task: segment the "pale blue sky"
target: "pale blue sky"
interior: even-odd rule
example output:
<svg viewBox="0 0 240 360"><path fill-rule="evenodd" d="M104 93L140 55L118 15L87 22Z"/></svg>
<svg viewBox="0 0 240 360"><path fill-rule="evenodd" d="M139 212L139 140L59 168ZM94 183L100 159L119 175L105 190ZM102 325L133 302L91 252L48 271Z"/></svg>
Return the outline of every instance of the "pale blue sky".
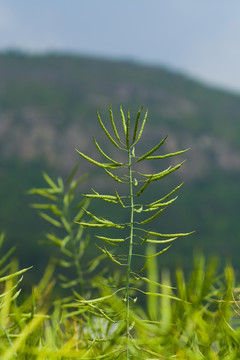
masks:
<svg viewBox="0 0 240 360"><path fill-rule="evenodd" d="M141 62L166 66L179 70L210 83L235 90L240 91L240 0L106 0L0 0L0 50L16 48L32 52L38 52L57 51L133 60Z"/></svg>

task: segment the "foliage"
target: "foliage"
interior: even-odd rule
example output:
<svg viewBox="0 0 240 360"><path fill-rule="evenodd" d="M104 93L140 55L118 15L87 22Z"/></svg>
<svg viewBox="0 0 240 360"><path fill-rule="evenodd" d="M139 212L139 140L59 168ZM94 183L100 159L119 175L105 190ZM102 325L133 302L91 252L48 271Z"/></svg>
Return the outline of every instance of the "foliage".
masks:
<svg viewBox="0 0 240 360"><path fill-rule="evenodd" d="M18 269L17 261L12 256L14 249L8 251L0 257L0 353L3 360L21 359L26 360L117 359L194 359L232 360L239 359L240 353L239 290L235 285L234 273L230 265L226 266L224 272L220 277L216 258L206 263L203 256L196 256L193 270L187 280L181 268L176 269L175 279L171 279L168 269L158 272L158 257L165 252L176 238L185 236L190 233L164 234L149 228L149 224L157 220L164 210L176 200L175 194L180 185L159 199L149 202L148 193L151 183L161 180L180 168L182 163L153 174L148 174L139 168L145 162L173 158L183 153L183 151L162 155L154 154L166 142L166 137L143 155L138 155L137 145L141 138L146 121L147 112L141 122L141 108L131 131L130 116L128 112L127 120L121 108L120 112L123 131L118 131L110 107L110 118L114 137L109 133L98 114L100 125L107 137L118 150L126 155L126 159L121 155L121 162L113 159L103 151L94 137L94 142L98 150L107 162L97 161L78 151L81 156L104 170L123 190L117 188L110 194L101 194L94 190L86 194L79 200L76 190L87 176L75 181L76 167L65 182L60 178L54 182L45 172L43 176L47 186L30 190L31 194L37 195L41 202L36 202L32 205L54 230L46 234L46 240L55 248L55 266L52 262L47 268L40 282L33 289L31 294L21 294L19 289L23 274L31 269ZM107 219L88 210L89 200L103 202L112 207L121 206L126 213L126 221L121 223L113 219ZM86 254L90 240L84 228L111 231L110 235L101 233L95 236L103 245L96 244L101 255L86 262ZM112 261L117 271L100 271L105 257ZM58 280L64 289L70 290L65 297L57 291L53 296L57 286L55 276L62 270ZM0 237L1 253L4 239L3 233ZM66 276L66 268L72 270Z"/></svg>
<svg viewBox="0 0 240 360"><path fill-rule="evenodd" d="M109 321L126 323L126 339L119 351L126 353L127 360L138 354L137 348L141 348L141 344L135 345L135 340L133 334L135 330L135 320L131 315L131 302L136 302L139 294L145 293L151 296L158 296L158 293L148 293L134 284L137 278L151 283L151 279L145 279L140 275L148 265L152 258L159 256L167 250L173 241L180 237L188 235L190 233L165 234L150 229L148 224L157 219L169 205L177 199L172 197L181 186L176 187L163 197L152 202L143 203L139 200L144 192L148 189L150 184L164 178L181 167L183 162L156 173L142 173L138 165L143 162L151 160L161 160L182 154L187 150L161 155L156 155L157 150L161 148L167 137L163 138L158 144L141 156L137 155L138 149L137 145L142 136L146 122L148 110L141 122L142 107L138 112L135 123L131 125L131 119L129 110L126 118L121 107L120 110L123 133L122 139L114 119L113 112L110 106L110 119L114 135L112 136L103 123L98 112L97 115L99 123L108 140L122 153L123 162L113 159L103 151L95 138L93 138L96 147L100 154L108 162L99 162L77 150L82 157L94 165L104 169L109 177L119 184L127 186L127 191L122 196L117 188L114 194L100 194L95 190L90 194L84 194L86 198L112 203L125 209L127 216L127 220L124 224L97 216L83 208L92 221L86 222L82 221L78 222L81 226L97 229L101 228L121 230L128 230L125 237L121 234L117 237L95 235L103 242L103 246L96 245L100 251L104 254L114 263L125 268L124 286L121 282L116 288L112 295L108 295L107 299L116 294L122 297L122 301L126 303L126 307L117 320L109 317ZM158 250L153 254L140 254L138 249L149 244L155 244L159 246ZM81 300L82 304L91 308L93 303L102 303L107 297L101 297L96 300ZM133 264L133 259L140 256L145 260L139 270ZM119 251L109 250L109 246Z"/></svg>
<svg viewBox="0 0 240 360"><path fill-rule="evenodd" d="M190 360L206 359L227 360L236 360L240 357L239 348L240 337L239 308L238 301L234 300L239 295L239 289L234 287L234 278L232 268L227 266L223 275L219 276L217 269L217 264L214 259L206 264L203 257L197 257L195 263L195 267L186 282L182 270L178 269L176 273L176 288L172 288L167 270L162 273L162 288L156 283L148 283L148 290L153 291L153 286L160 296L154 298L147 295L147 306L145 310L137 305L131 315L135 322L135 347L130 349L135 353L139 343L146 342L144 351L138 350L138 355L132 358L141 359L169 359L176 358ZM68 298L55 300L53 304L51 302L54 283L52 276L53 268L49 266L40 282L33 290L32 295L26 294L21 298L19 291L21 276L27 269L18 271L15 260L9 261L12 251L1 257L1 295L0 318L1 322L0 335L0 347L1 359L6 360L18 359L25 360L52 360L59 359L63 360L84 359L121 359L126 357L118 354L119 339L125 330L120 323L110 323L106 317L98 318L94 314L97 310L96 304L92 304L92 314L88 313L82 308L76 309L76 304ZM119 313L124 305L120 298L115 294L113 298L108 296L106 305L114 313ZM148 276L158 280L158 274L155 257L154 260L148 270ZM107 287L100 286L98 295L107 297ZM179 301L170 296L172 292L182 301ZM143 315L147 321L142 323ZM110 280L101 280L106 283ZM9 264L4 266L6 260ZM149 253L153 252L152 248Z"/></svg>
<svg viewBox="0 0 240 360"><path fill-rule="evenodd" d="M102 115L106 112L106 103L112 102L113 109L117 109L122 101L135 112L142 103L151 108L151 119L144 143L150 143L163 131L171 135L171 140L167 144L181 148L183 144L194 149L187 154L190 164L182 169L188 174L182 176L188 185L184 195L164 217L171 227L171 219L174 215L176 227L196 230L198 239L192 244L187 239L181 247L173 247L171 255L162 259L164 265L174 268L178 257L183 258L182 267L189 270L192 265L192 249L196 244L205 253L217 254L225 258L231 258L236 271L238 270L238 255L240 248L237 238L240 231L240 224L238 220L239 138L240 125L239 118L240 106L239 95L233 94L209 87L182 75L157 67L146 66L129 62L120 62L67 55L48 54L43 56L9 52L0 54L1 93L0 104L1 143L0 210L0 226L8 235L8 242L15 244L16 239L20 245L18 250L20 262L27 268L34 257L39 267L45 262L52 249L36 246L44 223L28 207L24 191L34 186L41 186L39 172L44 169L55 178L60 174L65 177L71 168L72 146L85 146L84 151L90 154L90 135L95 125L95 118L92 108L99 105ZM28 226L21 225L28 222Z"/></svg>

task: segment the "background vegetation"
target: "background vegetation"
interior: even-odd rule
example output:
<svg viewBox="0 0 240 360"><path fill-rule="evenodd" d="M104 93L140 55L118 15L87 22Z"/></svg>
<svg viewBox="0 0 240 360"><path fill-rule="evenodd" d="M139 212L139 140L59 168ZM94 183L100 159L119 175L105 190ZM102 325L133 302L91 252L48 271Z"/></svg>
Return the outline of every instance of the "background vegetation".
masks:
<svg viewBox="0 0 240 360"><path fill-rule="evenodd" d="M174 73L166 69L150 67L128 62L116 62L65 55L28 56L17 53L0 54L0 164L0 228L7 232L8 244L16 244L21 266L26 267L35 264L34 276L43 269L49 256L53 254L38 245L38 241L44 239L44 232L48 230L44 222L28 206L34 199L26 194L27 190L36 186L43 186L44 182L40 175L43 170L54 178L60 174L64 179L78 160L73 148L81 148L84 152L93 155L92 143L89 134L96 128L95 109L98 108L104 118L107 113L107 106L111 102L114 113L118 111L120 104L134 113L143 105L150 110L149 114L148 129L144 136L144 151L161 138L168 134L170 138L163 150L167 152L175 151L179 148L191 147L191 151L186 154L187 164L169 183L163 183L152 192L165 193L166 189L185 180L181 194L175 206L169 209L159 223L159 230L178 231L183 228L187 230L196 230L195 235L183 240L174 247L161 261L163 268L167 265L174 268L180 262L186 270L190 270L194 250L209 254L219 255L223 264L227 259L231 259L238 277L239 229L239 178L240 152L239 145L240 125L239 121L240 107L240 96L211 88L181 74ZM96 183L104 190L105 182L102 172L94 172L82 186L88 188ZM89 170L85 162L80 161L79 178ZM157 172L162 169L146 169Z"/></svg>

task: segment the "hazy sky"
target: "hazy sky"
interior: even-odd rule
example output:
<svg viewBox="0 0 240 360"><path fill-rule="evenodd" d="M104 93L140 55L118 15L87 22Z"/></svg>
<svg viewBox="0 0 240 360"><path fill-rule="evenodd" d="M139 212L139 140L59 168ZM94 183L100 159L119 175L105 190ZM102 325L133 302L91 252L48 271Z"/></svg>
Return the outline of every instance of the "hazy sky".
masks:
<svg viewBox="0 0 240 360"><path fill-rule="evenodd" d="M19 49L34 52L59 51L135 60L141 62L167 66L179 70L213 84L240 91L240 0L234 0L40 0L0 0L0 50L11 49Z"/></svg>

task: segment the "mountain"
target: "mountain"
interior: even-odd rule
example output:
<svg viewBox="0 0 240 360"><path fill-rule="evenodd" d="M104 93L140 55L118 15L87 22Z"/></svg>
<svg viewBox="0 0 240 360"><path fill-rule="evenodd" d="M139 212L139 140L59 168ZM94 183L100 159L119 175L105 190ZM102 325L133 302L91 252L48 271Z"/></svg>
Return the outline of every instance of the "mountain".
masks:
<svg viewBox="0 0 240 360"><path fill-rule="evenodd" d="M210 87L183 74L179 74L165 68L148 66L126 61L114 61L70 55L29 55L18 53L1 53L0 58L0 174L0 229L5 230L10 243L17 243L20 257L24 263L41 262L45 255L44 250L39 250L36 255L36 241L43 237L44 223L29 209L28 204L33 200L24 193L30 188L42 184L41 171L46 169L52 177L66 176L76 162L80 162L81 173L91 169L75 152L74 147L91 156L97 156L92 139L93 135L102 140L96 116L96 109L98 109L105 124L109 124L109 107L111 103L116 119L120 121L119 110L120 105L134 117L142 105L149 110L143 147L148 150L168 133L164 151L171 152L191 147L184 157L187 161L171 182L184 180L185 184L178 200L169 211L160 227L168 227L167 231L185 231L196 230L196 234L187 240L183 240L171 249L170 254L165 256L162 264L174 266L177 257L185 264L189 263L195 248L205 254L219 255L223 261L229 258L237 268L239 246L238 236L240 229L239 217L240 133L240 95ZM104 188L105 182L104 173L97 173L97 185Z"/></svg>

